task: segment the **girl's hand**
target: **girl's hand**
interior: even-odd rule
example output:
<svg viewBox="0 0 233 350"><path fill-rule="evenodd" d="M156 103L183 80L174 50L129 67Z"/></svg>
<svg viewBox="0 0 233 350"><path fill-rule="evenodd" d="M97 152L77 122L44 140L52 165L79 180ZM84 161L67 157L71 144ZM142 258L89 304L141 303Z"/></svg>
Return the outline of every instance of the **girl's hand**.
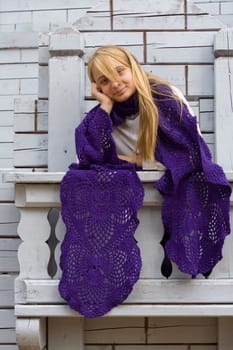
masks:
<svg viewBox="0 0 233 350"><path fill-rule="evenodd" d="M136 163L140 168L142 165L142 159L140 155L134 154L130 156L120 155L118 155L118 159L119 158L123 160L125 160L131 163Z"/></svg>
<svg viewBox="0 0 233 350"><path fill-rule="evenodd" d="M92 83L91 89L91 93L94 98L100 103L102 109L103 109L108 113L110 113L112 109L113 105L114 102L97 87L96 83Z"/></svg>

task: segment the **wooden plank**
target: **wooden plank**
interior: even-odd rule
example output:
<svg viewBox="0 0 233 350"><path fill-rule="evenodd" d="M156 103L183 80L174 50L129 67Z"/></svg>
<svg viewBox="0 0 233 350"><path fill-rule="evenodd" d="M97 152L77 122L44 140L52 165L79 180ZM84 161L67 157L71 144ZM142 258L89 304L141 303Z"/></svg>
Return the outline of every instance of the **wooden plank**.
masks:
<svg viewBox="0 0 233 350"><path fill-rule="evenodd" d="M27 78L37 78L38 76L38 65L35 63L31 63L25 64L22 63L18 64L5 64L0 66L0 79L8 79Z"/></svg>
<svg viewBox="0 0 233 350"><path fill-rule="evenodd" d="M144 60L143 33L138 33L128 32L126 36L125 33L117 32L97 32L99 33L91 32L87 33L83 33L85 44L85 50L84 61L87 62L89 58L93 51L99 47L108 43L113 43L117 45L121 46L129 50L139 61L139 62L143 62Z"/></svg>
<svg viewBox="0 0 233 350"><path fill-rule="evenodd" d="M21 32L5 32L0 34L0 41L1 49L20 48L20 49L25 48L39 47L38 46L38 35L40 35L36 32L24 32L24 36ZM25 17L23 17L24 23L25 21ZM5 8L5 3L4 6Z"/></svg>
<svg viewBox="0 0 233 350"><path fill-rule="evenodd" d="M9 238L5 239L1 238L0 241L0 271L5 273L6 272L18 272L19 270L19 265L17 257L17 250L20 243L20 240L16 238L13 239Z"/></svg>
<svg viewBox="0 0 233 350"><path fill-rule="evenodd" d="M6 110L8 111L0 111L0 126L13 126L13 111L12 111Z"/></svg>
<svg viewBox="0 0 233 350"><path fill-rule="evenodd" d="M5 142L7 143L1 143L0 152L0 158L4 159L5 158L11 158L13 154L13 143L9 142Z"/></svg>
<svg viewBox="0 0 233 350"><path fill-rule="evenodd" d="M0 330L4 331L2 330L9 328L15 328L15 320L14 309L5 309L7 310L1 309L0 312ZM2 338L0 338L3 343L5 341L2 341Z"/></svg>
<svg viewBox="0 0 233 350"><path fill-rule="evenodd" d="M182 317L186 316L199 317L221 317L225 316L229 317L233 316L233 304L214 304L210 305L204 304L196 304L188 305L178 304L176 305L172 304L168 305L160 304L132 305L122 304L112 309L105 317L114 317L127 316L142 317L159 316L163 317L174 316ZM51 304L47 305L21 305L17 304L15 307L15 312L16 316L25 317L82 317L79 313L73 310L67 305L55 305Z"/></svg>
<svg viewBox="0 0 233 350"><path fill-rule="evenodd" d="M35 131L35 120L34 113L15 113L14 116L14 131L17 132L21 132L25 131L28 132L32 131L31 132Z"/></svg>
<svg viewBox="0 0 233 350"><path fill-rule="evenodd" d="M187 94L193 96L202 96L200 97L209 96L213 96L214 94L214 70L212 65L200 66L202 65L189 65L188 68L188 90Z"/></svg>
<svg viewBox="0 0 233 350"><path fill-rule="evenodd" d="M81 7L79 8L87 7L89 8L96 4L96 0L79 0L77 4L77 0L56 0L54 3L54 0L49 0L41 2L38 2L38 0L30 0L29 4L27 0L11 0L10 4L7 1L4 5L4 11L12 12L19 11L27 11L46 10L53 9L60 10L58 9L77 8Z"/></svg>
<svg viewBox="0 0 233 350"><path fill-rule="evenodd" d="M3 79L1 80L0 81L0 94L3 95L16 95L20 93L20 81L18 79L14 79L8 80Z"/></svg>
<svg viewBox="0 0 233 350"><path fill-rule="evenodd" d="M147 35L147 63L188 63L213 62L214 60L213 50L214 32L169 32L153 33L149 32Z"/></svg>
<svg viewBox="0 0 233 350"><path fill-rule="evenodd" d="M215 127L214 126L215 122L214 117L214 112L201 112L200 115L200 125L201 131L206 132L214 132Z"/></svg>
<svg viewBox="0 0 233 350"><path fill-rule="evenodd" d="M183 17L184 10L183 3L178 0L171 0L168 2L157 0L147 0L147 7L143 2L137 3L136 7L133 0L126 1L122 0L115 0L113 9L114 13L113 24L114 29L141 29L145 30L150 29L174 29L184 29L184 15Z"/></svg>
<svg viewBox="0 0 233 350"><path fill-rule="evenodd" d="M12 184L4 184L0 183L0 202L12 201L13 202L15 198L14 191L14 185ZM0 224L1 226L1 222Z"/></svg>
<svg viewBox="0 0 233 350"><path fill-rule="evenodd" d="M16 208L14 204L5 203L3 204L0 203L0 222L3 223L14 223L19 221L19 217L20 217L18 209Z"/></svg>
<svg viewBox="0 0 233 350"><path fill-rule="evenodd" d="M177 318L163 317L161 318L149 318L148 323L148 335L147 337L148 343L156 343L160 344L165 343L176 343L185 344L190 343L194 344L198 343L201 344L216 343L217 322L216 318L201 317L195 318L187 317L181 318Z"/></svg>
<svg viewBox="0 0 233 350"><path fill-rule="evenodd" d="M15 99L14 110L15 113L34 113L35 111L35 105L37 102L37 106L38 112L48 112L48 101L46 100L41 100L35 99L31 97L17 97L19 98Z"/></svg>
<svg viewBox="0 0 233 350"><path fill-rule="evenodd" d="M232 90L233 82L233 77L231 73L233 69L233 59L220 57L215 61L215 117L215 125L216 129L215 133L216 137L216 159L219 164L223 167L225 171L231 171L233 168L233 153L232 144L233 116L232 110L233 110Z"/></svg>
<svg viewBox="0 0 233 350"><path fill-rule="evenodd" d="M0 127L0 138L1 142L8 143L15 141L14 140L14 136L13 127L11 126L2 126L4 127Z"/></svg>
<svg viewBox="0 0 233 350"><path fill-rule="evenodd" d="M110 12L109 6L109 2L100 2L96 7L91 9L90 14L88 10L86 14L87 15L85 15L73 23L73 26L77 28L81 31L102 31L106 30L110 31L111 29Z"/></svg>
<svg viewBox="0 0 233 350"><path fill-rule="evenodd" d="M73 350L84 350L84 343L83 332L84 320L81 318L72 319L74 318L48 318L48 342L51 349L62 350L66 349Z"/></svg>
<svg viewBox="0 0 233 350"><path fill-rule="evenodd" d="M12 344L16 343L16 335L15 328L10 328L6 329L2 328L4 329L0 329L0 337L2 344L7 344L11 343ZM5 350L5 348L2 349Z"/></svg>
<svg viewBox="0 0 233 350"><path fill-rule="evenodd" d="M220 317L218 320L218 345L219 349L224 350L229 350L232 348L233 340L233 334L232 330L233 324L233 318L231 317Z"/></svg>
<svg viewBox="0 0 233 350"><path fill-rule="evenodd" d="M185 278L187 279L164 280L166 279L140 279L136 284L132 292L125 303L130 304L148 304L159 303L163 304L170 303L182 304L187 303L214 303L233 303L233 292L232 279L207 280L201 279L192 280ZM58 280L25 280L25 293L26 297L25 302L37 304L42 303L46 304L53 303L61 304L64 303L58 292Z"/></svg>
<svg viewBox="0 0 233 350"><path fill-rule="evenodd" d="M146 339L145 328L144 330L145 322L143 318L125 318L121 317L117 318L101 318L94 319L85 319L85 342L89 344L115 344L119 343L130 344L144 344Z"/></svg>
<svg viewBox="0 0 233 350"><path fill-rule="evenodd" d="M1 308L6 307L13 307L14 305L14 283L15 277L14 275L10 275L4 274L5 275L0 275L0 306Z"/></svg>
<svg viewBox="0 0 233 350"><path fill-rule="evenodd" d="M116 345L116 350L191 350L185 345L147 345L149 344L143 345L139 345L133 344L135 345ZM96 349L91 347L92 346L88 347L88 345L86 350L105 350L105 348L102 349L102 346L101 348L97 347ZM215 349L208 349L202 348L199 350L217 350ZM108 349L111 350L111 349L112 348Z"/></svg>
<svg viewBox="0 0 233 350"><path fill-rule="evenodd" d="M47 163L48 139L48 134L15 134L14 153L14 162L15 166L41 166L45 166Z"/></svg>

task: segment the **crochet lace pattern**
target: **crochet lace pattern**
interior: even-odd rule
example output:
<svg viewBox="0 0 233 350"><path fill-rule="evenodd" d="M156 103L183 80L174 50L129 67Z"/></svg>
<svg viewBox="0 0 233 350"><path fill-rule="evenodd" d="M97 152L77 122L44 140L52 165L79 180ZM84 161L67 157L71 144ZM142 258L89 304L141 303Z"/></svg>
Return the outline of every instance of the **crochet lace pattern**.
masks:
<svg viewBox="0 0 233 350"><path fill-rule="evenodd" d="M71 169L62 181L61 197L63 208L62 216L67 228L67 233L62 245L61 267L64 272L59 287L60 293L70 306L87 317L95 317L103 315L117 305L123 302L130 293L134 284L138 280L141 268L141 259L139 249L134 238L134 234L139 222L136 215L138 210L142 204L143 196L143 189L133 171L127 169L118 171L97 166L86 171Z"/></svg>
<svg viewBox="0 0 233 350"><path fill-rule="evenodd" d="M87 317L95 317L103 315L113 307L123 302L128 296L139 277L141 266L141 257L134 234L138 224L137 212L143 202L143 187L136 173L136 165L121 160L117 157L115 145L111 135L113 126L122 123L126 117L138 112L138 96L132 96L128 101L114 104L111 116L97 105L90 111L75 131L76 149L80 164L72 164L63 179L61 185L62 218L66 226L66 234L61 247L61 262L62 275L59 285L59 292L71 307ZM198 132L196 118L192 116L184 104L181 111L179 103L169 97L170 90L163 86L156 86L163 95L154 93L153 97L159 112L159 124L155 158L167 168L162 178L155 183L155 188L163 195L162 218L166 239L163 243L167 257L177 264L178 268L183 272L195 276L199 273L208 274L222 257L222 248L226 235L230 233L229 213L231 188L221 167L213 163L207 146Z"/></svg>

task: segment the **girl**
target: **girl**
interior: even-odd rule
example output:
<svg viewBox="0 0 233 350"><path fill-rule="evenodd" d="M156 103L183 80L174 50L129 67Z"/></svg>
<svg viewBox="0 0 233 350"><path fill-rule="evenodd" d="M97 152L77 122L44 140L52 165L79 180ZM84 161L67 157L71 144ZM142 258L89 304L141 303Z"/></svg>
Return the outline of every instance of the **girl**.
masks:
<svg viewBox="0 0 233 350"><path fill-rule="evenodd" d="M80 164L72 164L61 183L62 216L67 228L66 236L62 244L61 267L63 272L59 287L60 293L71 307L88 317L94 317L102 315L126 299L140 275L141 263L140 251L134 238L134 233L138 225L137 212L143 202L143 187L137 176L136 170L147 168L164 170L164 174L155 184L155 188L163 195L162 216L164 235L161 243L165 250L165 259L162 265L162 274L167 277L171 274L171 259L181 271L194 277L200 273L208 276L215 265L222 257L222 248L226 235L230 234L229 215L229 200L231 189L221 167L212 162L210 152L199 132L195 118L182 94L177 89L158 77L146 73L134 57L125 49L115 46L105 46L97 50L89 60L88 71L92 86L92 95L99 103L87 115L75 131L76 149Z"/></svg>

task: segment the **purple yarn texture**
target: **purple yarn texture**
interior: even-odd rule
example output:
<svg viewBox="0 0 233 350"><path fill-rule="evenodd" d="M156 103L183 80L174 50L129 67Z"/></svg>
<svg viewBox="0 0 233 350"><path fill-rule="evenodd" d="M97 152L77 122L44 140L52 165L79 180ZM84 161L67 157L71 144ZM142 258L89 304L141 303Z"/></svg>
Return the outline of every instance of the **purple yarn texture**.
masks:
<svg viewBox="0 0 233 350"><path fill-rule="evenodd" d="M115 105L110 116L98 106L94 107L75 130L76 150L80 164L72 164L63 179L61 185L62 218L66 226L66 234L61 247L61 262L62 275L59 285L59 292L71 307L87 317L97 317L105 314L115 306L120 304L128 297L140 275L141 265L140 252L134 237L138 223L137 212L143 201L143 187L136 173L137 166L118 159L114 142L111 135L114 125L122 123L126 116L138 112L138 96L132 96L128 101ZM182 272L195 276L200 273L208 273L222 257L222 248L225 238L230 232L229 213L231 188L221 167L212 162L209 149L198 132L196 118L191 115L186 106L181 107L179 103L169 97L170 90L161 85L156 88L169 96L153 94L159 113L158 137L155 155L156 159L164 164L167 169L161 179L155 183L155 188L163 195L162 214L162 221L169 238L165 247L168 256Z"/></svg>

